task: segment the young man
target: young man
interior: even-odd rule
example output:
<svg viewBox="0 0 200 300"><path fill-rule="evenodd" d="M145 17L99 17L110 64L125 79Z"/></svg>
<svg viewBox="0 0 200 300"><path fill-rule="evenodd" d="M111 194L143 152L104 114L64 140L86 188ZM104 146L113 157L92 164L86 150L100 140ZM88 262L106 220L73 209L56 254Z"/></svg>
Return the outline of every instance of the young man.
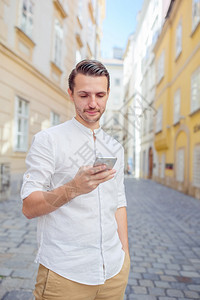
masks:
<svg viewBox="0 0 200 300"><path fill-rule="evenodd" d="M105 109L109 94L110 82L108 71L99 61L85 60L79 63L69 76L69 95L75 106L76 114L75 118L62 124L42 131L35 135L32 145L26 159L27 167L22 187L21 194L23 201L23 214L30 219L38 216L38 243L39 247L36 260L40 264L34 294L36 300L42 299L51 300L123 300L125 290L127 283L130 265L128 242L126 206L123 179L124 166L122 146L102 130L99 125L99 120ZM93 166L96 156L117 156L117 161L113 170L107 170L105 165Z"/></svg>

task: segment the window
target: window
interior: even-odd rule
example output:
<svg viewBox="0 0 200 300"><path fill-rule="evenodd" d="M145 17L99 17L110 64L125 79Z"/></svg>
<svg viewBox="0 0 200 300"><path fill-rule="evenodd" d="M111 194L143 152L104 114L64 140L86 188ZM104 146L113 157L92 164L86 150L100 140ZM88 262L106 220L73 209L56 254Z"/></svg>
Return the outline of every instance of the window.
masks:
<svg viewBox="0 0 200 300"><path fill-rule="evenodd" d="M95 34L94 30L94 26L90 18L89 17L88 24L88 43L90 46L92 52L94 49L93 50L94 46L94 32Z"/></svg>
<svg viewBox="0 0 200 300"><path fill-rule="evenodd" d="M165 176L165 154L162 154L161 158L160 169L160 178L164 178Z"/></svg>
<svg viewBox="0 0 200 300"><path fill-rule="evenodd" d="M83 12L83 0L78 0L78 15L79 21L82 25L83 18L83 14L82 16Z"/></svg>
<svg viewBox="0 0 200 300"><path fill-rule="evenodd" d="M191 112L195 112L196 110L200 109L200 67L192 74L191 81Z"/></svg>
<svg viewBox="0 0 200 300"><path fill-rule="evenodd" d="M27 35L31 37L32 36L33 26L33 17L34 5L34 1L32 0L22 0L21 13L20 27Z"/></svg>
<svg viewBox="0 0 200 300"><path fill-rule="evenodd" d="M120 86L120 79L119 78L115 78L115 82L114 80L115 84L114 82L115 86Z"/></svg>
<svg viewBox="0 0 200 300"><path fill-rule="evenodd" d="M60 115L54 112L51 112L50 119L51 126L54 126L60 124Z"/></svg>
<svg viewBox="0 0 200 300"><path fill-rule="evenodd" d="M19 97L18 96L16 100L15 113L15 133L14 150L17 151L27 151L28 145L28 127L29 107L29 103L25 100Z"/></svg>
<svg viewBox="0 0 200 300"><path fill-rule="evenodd" d="M196 187L200 188L200 145L198 145L194 147L194 152L193 169L193 185Z"/></svg>
<svg viewBox="0 0 200 300"><path fill-rule="evenodd" d="M164 51L163 51L158 60L157 67L157 84L159 83L164 76L164 65L165 55Z"/></svg>
<svg viewBox="0 0 200 300"><path fill-rule="evenodd" d="M156 151L154 153L154 159L153 157L154 161L153 175L157 177L159 176L159 166L158 155Z"/></svg>
<svg viewBox="0 0 200 300"><path fill-rule="evenodd" d="M156 120L156 133L160 132L161 130L162 132L162 124L163 112L163 108L164 107L160 106L157 111Z"/></svg>
<svg viewBox="0 0 200 300"><path fill-rule="evenodd" d="M176 29L176 59L179 56L182 50L182 21L180 20Z"/></svg>
<svg viewBox="0 0 200 300"><path fill-rule="evenodd" d="M147 175L146 174L146 152L144 149L143 154L143 176Z"/></svg>
<svg viewBox="0 0 200 300"><path fill-rule="evenodd" d="M81 51L80 50L76 50L76 64L82 60L81 53Z"/></svg>
<svg viewBox="0 0 200 300"><path fill-rule="evenodd" d="M56 18L54 28L54 41L53 62L59 67L61 67L62 57L62 51L63 33L63 29L59 21Z"/></svg>
<svg viewBox="0 0 200 300"><path fill-rule="evenodd" d="M200 0L193 0L192 7L192 30L193 32L199 23L200 21Z"/></svg>
<svg viewBox="0 0 200 300"><path fill-rule="evenodd" d="M178 123L180 119L180 108L181 98L180 89L179 89L175 92L174 99L174 124Z"/></svg>
<svg viewBox="0 0 200 300"><path fill-rule="evenodd" d="M113 104L117 105L120 104L121 97L120 96L118 92L118 94L114 93L113 96Z"/></svg>
<svg viewBox="0 0 200 300"><path fill-rule="evenodd" d="M113 118L113 126L119 125L119 117L118 113L114 113Z"/></svg>
<svg viewBox="0 0 200 300"><path fill-rule="evenodd" d="M149 132L152 132L153 130L154 120L154 116L152 111L150 111L149 116L149 129L148 127Z"/></svg>
<svg viewBox="0 0 200 300"><path fill-rule="evenodd" d="M179 182L184 182L184 149L182 148L177 151L176 173L176 180Z"/></svg>
<svg viewBox="0 0 200 300"><path fill-rule="evenodd" d="M149 87L151 90L154 86L156 81L155 80L155 63L152 63L150 67L149 74Z"/></svg>

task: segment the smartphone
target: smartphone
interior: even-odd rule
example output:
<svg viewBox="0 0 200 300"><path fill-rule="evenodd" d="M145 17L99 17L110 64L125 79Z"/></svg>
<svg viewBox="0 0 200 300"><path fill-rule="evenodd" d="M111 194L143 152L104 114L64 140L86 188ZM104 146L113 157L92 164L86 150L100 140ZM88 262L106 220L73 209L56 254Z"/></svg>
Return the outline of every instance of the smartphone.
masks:
<svg viewBox="0 0 200 300"><path fill-rule="evenodd" d="M114 166L117 160L117 157L96 157L95 161L93 166L97 166L105 164L107 167L107 169L112 169Z"/></svg>

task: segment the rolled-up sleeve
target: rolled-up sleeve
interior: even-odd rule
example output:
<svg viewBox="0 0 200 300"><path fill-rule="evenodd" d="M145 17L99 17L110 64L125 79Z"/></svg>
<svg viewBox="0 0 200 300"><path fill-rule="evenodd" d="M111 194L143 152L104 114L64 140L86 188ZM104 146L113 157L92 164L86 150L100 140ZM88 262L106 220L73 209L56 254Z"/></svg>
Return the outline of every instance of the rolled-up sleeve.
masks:
<svg viewBox="0 0 200 300"><path fill-rule="evenodd" d="M124 178L124 150L122 146L121 148L121 156L120 167L118 171L116 176L118 192L117 194L118 196L118 208L122 207L127 206L126 195L125 195Z"/></svg>
<svg viewBox="0 0 200 300"><path fill-rule="evenodd" d="M49 190L50 186L51 177L54 172L55 166L55 162L54 158L55 156L54 152L53 143L49 134L44 131L42 131L34 136L31 147L27 155L26 160L27 171L25 173L23 177L23 182L21 190L21 199L23 200L33 192L36 191L45 191Z"/></svg>

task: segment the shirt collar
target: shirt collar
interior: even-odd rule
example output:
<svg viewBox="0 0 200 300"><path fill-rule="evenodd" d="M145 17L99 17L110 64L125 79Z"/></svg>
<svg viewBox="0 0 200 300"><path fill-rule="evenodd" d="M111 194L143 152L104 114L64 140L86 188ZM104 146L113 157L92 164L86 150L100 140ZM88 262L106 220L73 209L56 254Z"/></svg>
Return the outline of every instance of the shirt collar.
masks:
<svg viewBox="0 0 200 300"><path fill-rule="evenodd" d="M74 124L81 129L81 130L90 135L93 135L93 131L89 128L80 123L74 116L72 119L73 124ZM101 125L99 128L95 129L94 128L94 133L95 135L99 133L101 130Z"/></svg>

